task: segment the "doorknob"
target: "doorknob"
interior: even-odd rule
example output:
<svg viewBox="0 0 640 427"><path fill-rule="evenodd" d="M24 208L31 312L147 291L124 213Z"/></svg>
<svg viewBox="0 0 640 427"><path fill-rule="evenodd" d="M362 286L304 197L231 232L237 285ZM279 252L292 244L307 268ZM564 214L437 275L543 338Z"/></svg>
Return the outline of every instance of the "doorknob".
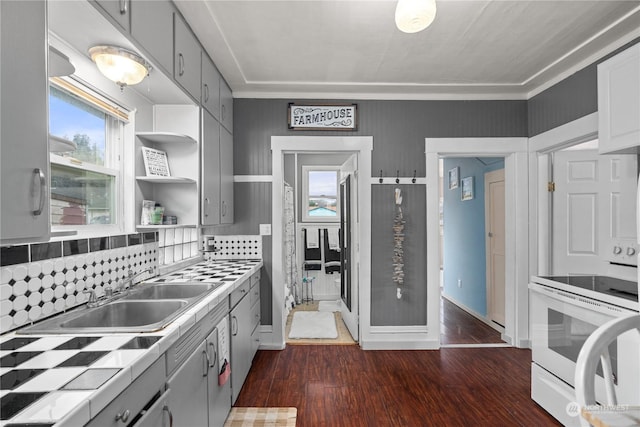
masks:
<svg viewBox="0 0 640 427"><path fill-rule="evenodd" d="M493 233L491 232L489 232L488 235L488 237L492 238L493 237Z"/></svg>

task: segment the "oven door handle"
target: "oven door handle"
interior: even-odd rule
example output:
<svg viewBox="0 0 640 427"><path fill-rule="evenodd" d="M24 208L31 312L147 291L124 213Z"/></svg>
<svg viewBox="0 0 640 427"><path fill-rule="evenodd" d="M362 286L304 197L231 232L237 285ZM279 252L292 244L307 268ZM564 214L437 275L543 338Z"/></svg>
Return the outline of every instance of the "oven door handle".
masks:
<svg viewBox="0 0 640 427"><path fill-rule="evenodd" d="M529 289L533 292L545 297L560 301L586 310L595 311L608 316L617 317L635 313L634 311L621 307L577 295L564 291L552 288L535 283L529 283Z"/></svg>

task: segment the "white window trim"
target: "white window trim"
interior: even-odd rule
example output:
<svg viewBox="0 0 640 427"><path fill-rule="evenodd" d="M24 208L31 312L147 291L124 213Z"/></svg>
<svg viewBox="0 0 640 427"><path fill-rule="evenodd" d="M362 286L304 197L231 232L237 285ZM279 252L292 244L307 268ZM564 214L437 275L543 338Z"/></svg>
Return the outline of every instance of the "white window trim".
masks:
<svg viewBox="0 0 640 427"><path fill-rule="evenodd" d="M303 165L302 167L302 182L303 180L301 205L300 207L302 215L301 220L305 223L338 223L340 220L340 200L338 192L339 192L340 168L339 166L327 166ZM336 171L336 217L328 217L308 216L307 214L308 210L306 204L308 202L309 196L308 190L309 188L309 171Z"/></svg>
<svg viewBox="0 0 640 427"><path fill-rule="evenodd" d="M50 153L50 163L115 176L114 193L114 214L116 219L114 224L61 225L51 225L51 232L60 235L52 237L53 241L65 239L71 234L79 238L103 237L105 236L123 234L127 232L134 232L135 228L127 225L130 219L126 214L132 192L124 183L129 179L133 179L133 163L124 161L126 148L126 144L131 143L134 139L134 124L135 111L128 111L124 114L129 115L129 120L125 121L106 110L107 130L105 135L108 140L117 140L116 144L107 144L105 155L105 163L110 166L117 166L116 168L83 162L81 167L74 161L69 158ZM73 81L73 85L91 95L94 92L92 88L80 83ZM49 81L62 90L69 90L70 82L63 86L57 81ZM88 104L100 109L100 105L87 100Z"/></svg>

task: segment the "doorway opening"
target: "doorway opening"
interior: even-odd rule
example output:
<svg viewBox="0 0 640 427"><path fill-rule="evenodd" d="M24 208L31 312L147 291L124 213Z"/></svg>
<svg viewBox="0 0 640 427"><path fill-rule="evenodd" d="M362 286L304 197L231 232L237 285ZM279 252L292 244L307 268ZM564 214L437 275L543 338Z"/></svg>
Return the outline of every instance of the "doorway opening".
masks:
<svg viewBox="0 0 640 427"><path fill-rule="evenodd" d="M440 157L440 208L441 212L440 227L441 268L440 297L441 319L440 326L441 342L442 346L479 345L506 345L503 339L505 320L505 161L503 156L488 157L478 156L474 157Z"/></svg>
<svg viewBox="0 0 640 427"><path fill-rule="evenodd" d="M441 297L440 286L440 260L441 254L440 239L432 238L440 235L440 218L439 199L440 195L439 164L440 158L460 157L504 157L505 185L505 232L505 294L505 318L504 331L500 336L506 344L487 344L491 345L513 345L519 347L528 347L528 298L527 285L528 281L529 249L528 169L527 138L426 138L427 202L427 287L428 291L427 308L428 333L430 338L440 342ZM459 191L462 199L462 178L468 177L461 173ZM448 170L442 173L448 178ZM457 276L454 284L457 288ZM486 344L472 344L476 346Z"/></svg>
<svg viewBox="0 0 640 427"><path fill-rule="evenodd" d="M301 297L314 300L319 299L319 290L339 306L339 312L349 333L356 342L361 342L363 331L368 332L369 325L361 324L360 319L369 319L370 269L371 250L370 211L371 195L370 189L372 137L327 137L301 136L275 137L271 138L272 154L272 219L272 237L273 324L270 336L272 348L284 348L287 316L291 305L287 305L287 296L290 291L286 282L286 253L284 231L284 197L285 183L291 185L288 181L296 181L301 158L313 171L315 166L327 166L327 156L333 156L333 165L339 172L339 189L343 190L343 182L349 182L350 190L349 208L351 213L349 227L340 222L347 213L339 215L336 221L315 221L313 209L305 205L307 221L298 215L295 240L298 253L296 259L301 267L297 290ZM324 245L329 238L330 231L337 232L340 245L347 241L351 241L350 247L339 246L340 259L338 263L340 271L348 271L351 275L341 274L332 280L325 278L324 289L314 285L316 270L302 268L306 262L319 261L323 275L328 267L322 254L319 259L305 259L304 253L308 246L304 239L308 232L319 245ZM341 203L345 203L340 194L324 198L333 200L323 200L322 194L315 194L305 199L327 205L318 211L328 216L333 209L339 210ZM296 202L297 209L301 214L302 205ZM303 179L299 179L297 187L301 187ZM269 334L261 334L267 340ZM347 228L350 232L349 236L345 235ZM294 194L303 194L295 189ZM301 295L305 285L305 295ZM301 280L307 278L306 284Z"/></svg>

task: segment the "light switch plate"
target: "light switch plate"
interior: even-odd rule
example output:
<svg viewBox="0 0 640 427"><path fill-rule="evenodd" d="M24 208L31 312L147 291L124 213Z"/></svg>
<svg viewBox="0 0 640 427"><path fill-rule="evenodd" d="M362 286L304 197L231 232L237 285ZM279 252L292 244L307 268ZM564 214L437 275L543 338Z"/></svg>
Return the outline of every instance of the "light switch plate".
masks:
<svg viewBox="0 0 640 427"><path fill-rule="evenodd" d="M271 224L260 224L259 227L260 231L260 235L271 235Z"/></svg>

